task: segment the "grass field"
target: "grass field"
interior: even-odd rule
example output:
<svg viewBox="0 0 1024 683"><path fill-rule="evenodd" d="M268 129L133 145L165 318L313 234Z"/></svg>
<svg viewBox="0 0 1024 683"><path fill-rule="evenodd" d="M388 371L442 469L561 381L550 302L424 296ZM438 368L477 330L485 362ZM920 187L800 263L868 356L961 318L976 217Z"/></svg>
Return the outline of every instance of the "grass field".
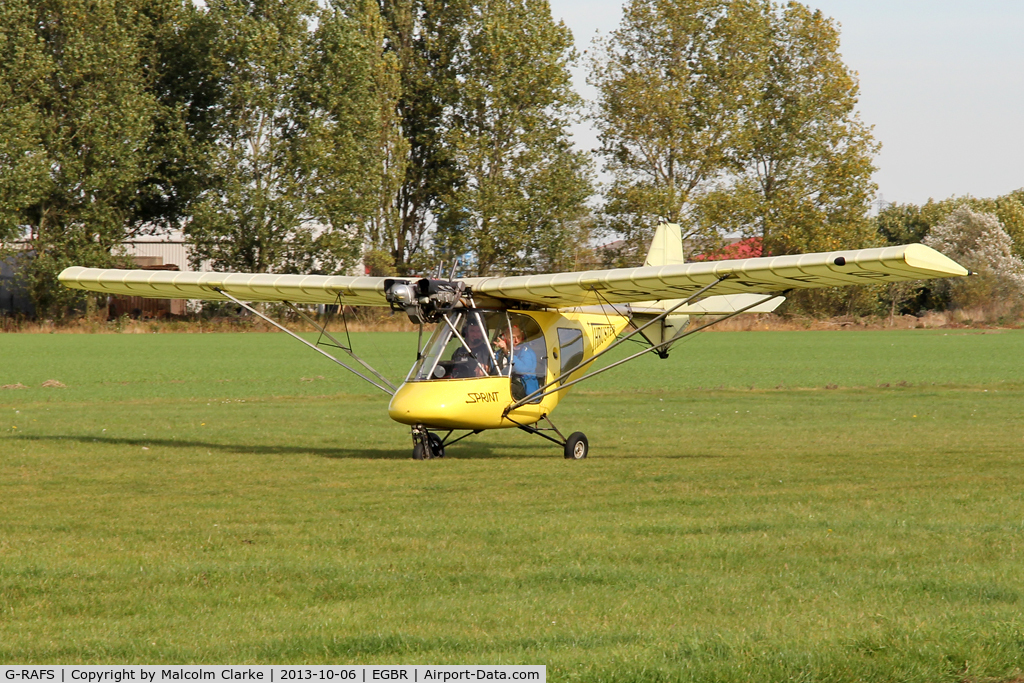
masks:
<svg viewBox="0 0 1024 683"><path fill-rule="evenodd" d="M29 387L0 390L0 663L545 663L553 681L1020 681L1024 657L1024 332L906 331L708 333L684 344L669 360L643 359L583 386L553 416L563 431L585 430L591 442L590 460L565 462L556 446L519 432L490 432L453 446L443 461L414 462L407 429L387 420L386 399L280 334L146 335L0 335L0 384ZM356 349L398 379L413 359L415 333L357 334ZM67 388L43 388L52 378Z"/></svg>

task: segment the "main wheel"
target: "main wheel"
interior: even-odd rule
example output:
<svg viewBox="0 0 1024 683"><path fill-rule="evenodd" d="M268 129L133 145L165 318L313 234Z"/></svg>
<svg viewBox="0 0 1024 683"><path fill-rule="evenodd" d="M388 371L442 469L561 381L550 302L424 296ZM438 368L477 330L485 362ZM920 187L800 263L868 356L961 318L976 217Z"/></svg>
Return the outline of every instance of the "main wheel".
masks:
<svg viewBox="0 0 1024 683"><path fill-rule="evenodd" d="M589 449L589 444L585 435L581 432L575 432L569 436L564 447L564 457L567 459L581 460L587 457Z"/></svg>
<svg viewBox="0 0 1024 683"><path fill-rule="evenodd" d="M445 448L442 439L433 432L428 433L428 437L431 453L432 451L432 457L437 458L443 458L445 454Z"/></svg>

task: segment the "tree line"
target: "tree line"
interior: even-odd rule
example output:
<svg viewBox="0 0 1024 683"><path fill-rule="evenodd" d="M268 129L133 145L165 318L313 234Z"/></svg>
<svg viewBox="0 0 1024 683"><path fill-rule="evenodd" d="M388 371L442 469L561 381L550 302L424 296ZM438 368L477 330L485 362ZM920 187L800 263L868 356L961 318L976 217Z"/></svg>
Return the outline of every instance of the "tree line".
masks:
<svg viewBox="0 0 1024 683"><path fill-rule="evenodd" d="M36 254L24 267L24 278L40 313L51 315L69 307L73 293L56 286L55 275L67 265L114 266L125 263L120 245L135 237L182 230L195 258L225 271L343 273L361 259L373 274L412 274L460 257L467 275L512 274L638 264L659 221L680 223L692 253L714 253L727 234L756 238L765 255L871 246L913 233L920 217L906 206L869 218L876 141L856 113L858 81L839 55L839 29L833 20L798 3L767 0L629 0L618 28L580 56L567 26L554 20L544 0L169 0L6 0L0 7L0 243L28 239ZM587 116L599 132L600 148L589 153L573 148L569 126ZM572 88L570 70L582 61L599 96L588 106ZM861 306L844 294L825 292L802 303L807 309ZM594 252L594 241L614 238L620 247ZM1024 243L1024 222L1010 232L1014 245ZM873 292L875 305L891 304L892 294Z"/></svg>

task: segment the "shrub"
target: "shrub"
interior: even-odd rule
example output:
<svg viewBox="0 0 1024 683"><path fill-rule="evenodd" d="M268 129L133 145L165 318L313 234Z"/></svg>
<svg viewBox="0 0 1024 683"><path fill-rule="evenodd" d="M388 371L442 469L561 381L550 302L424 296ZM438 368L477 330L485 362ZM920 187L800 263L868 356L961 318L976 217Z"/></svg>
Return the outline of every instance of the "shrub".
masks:
<svg viewBox="0 0 1024 683"><path fill-rule="evenodd" d="M944 221L932 228L924 240L925 244L945 254L977 274L967 278L957 278L936 282L935 292L947 301L950 308L964 308L1005 301L1019 303L1024 292L1024 261L1013 255L1013 241L995 215L977 212L966 206L962 206L951 213Z"/></svg>

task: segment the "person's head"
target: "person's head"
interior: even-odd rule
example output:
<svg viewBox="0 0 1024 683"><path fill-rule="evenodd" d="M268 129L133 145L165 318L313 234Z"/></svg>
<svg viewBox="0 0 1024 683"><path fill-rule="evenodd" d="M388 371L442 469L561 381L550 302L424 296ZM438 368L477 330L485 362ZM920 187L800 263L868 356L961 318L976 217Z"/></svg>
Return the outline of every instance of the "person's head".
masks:
<svg viewBox="0 0 1024 683"><path fill-rule="evenodd" d="M468 342L474 344L483 341L484 337L483 331L477 323L473 322L468 322L464 328L463 333L467 341Z"/></svg>
<svg viewBox="0 0 1024 683"><path fill-rule="evenodd" d="M513 324L511 327L512 340L515 345L521 344L524 339L524 335L521 329L518 325ZM501 332L501 338L507 340L509 331L506 329Z"/></svg>

